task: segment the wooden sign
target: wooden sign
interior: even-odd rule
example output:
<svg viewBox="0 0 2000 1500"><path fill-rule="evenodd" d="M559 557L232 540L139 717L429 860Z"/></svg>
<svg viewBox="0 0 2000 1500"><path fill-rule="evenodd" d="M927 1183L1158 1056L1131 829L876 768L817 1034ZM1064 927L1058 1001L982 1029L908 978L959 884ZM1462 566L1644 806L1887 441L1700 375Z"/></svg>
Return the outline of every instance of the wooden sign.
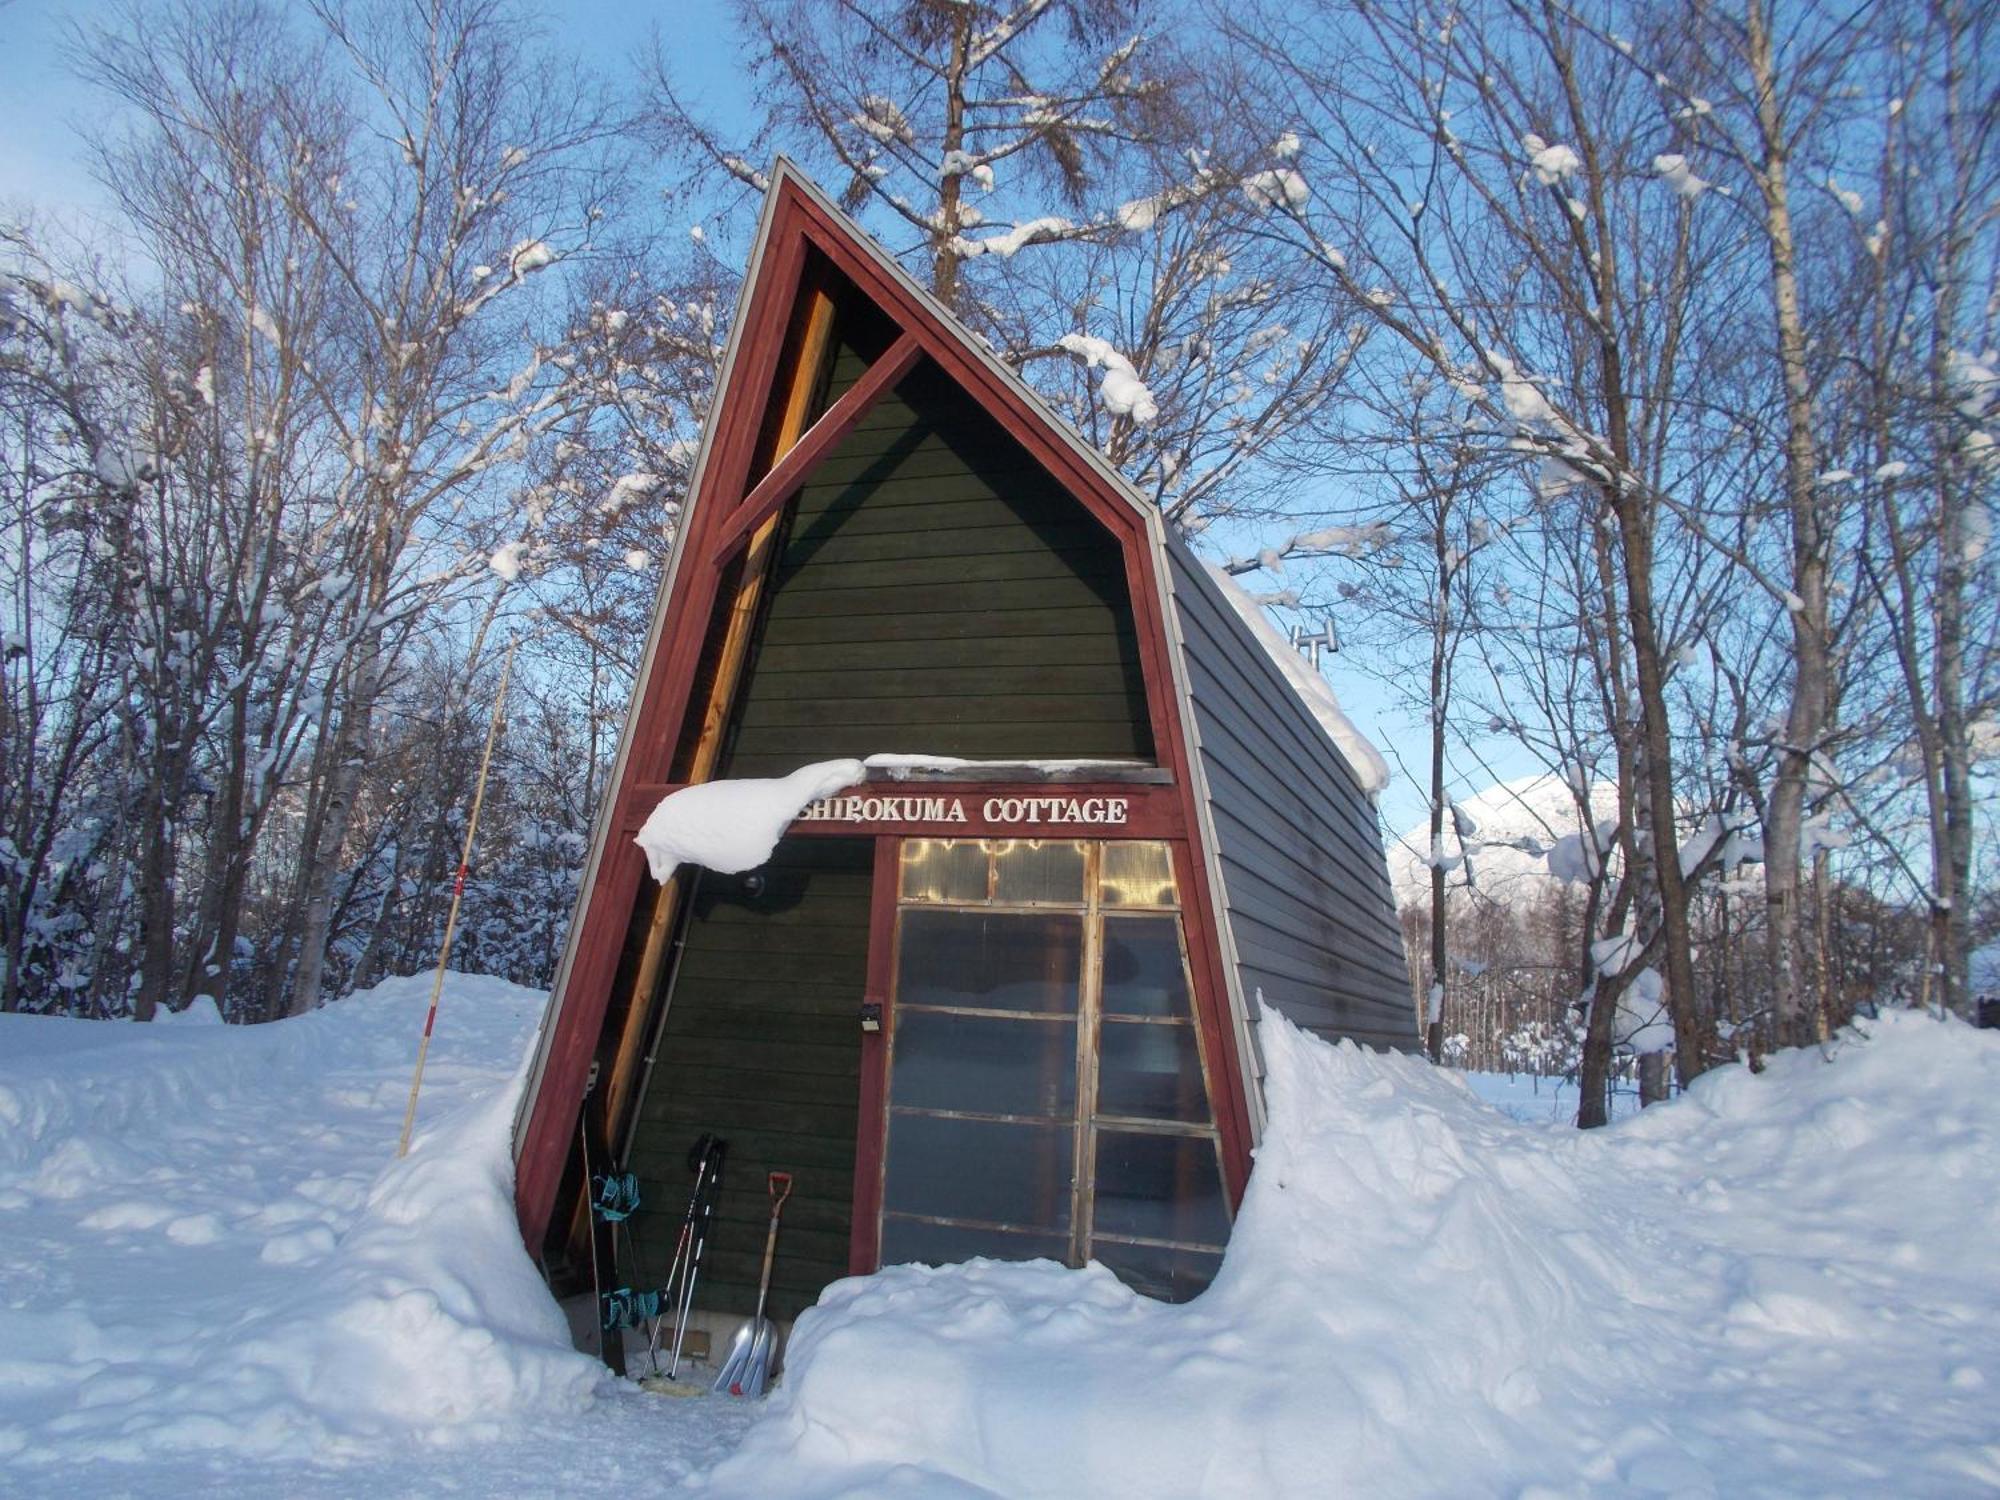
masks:
<svg viewBox="0 0 2000 1500"><path fill-rule="evenodd" d="M979 824L1006 827L1018 825L1083 828L1123 827L1128 822L1132 801L1130 795L1102 796L1027 795L1023 796L989 796L973 800ZM837 823L898 826L912 823L969 825L974 821L968 814L965 796L915 795L844 795L815 800L800 813L800 823Z"/></svg>

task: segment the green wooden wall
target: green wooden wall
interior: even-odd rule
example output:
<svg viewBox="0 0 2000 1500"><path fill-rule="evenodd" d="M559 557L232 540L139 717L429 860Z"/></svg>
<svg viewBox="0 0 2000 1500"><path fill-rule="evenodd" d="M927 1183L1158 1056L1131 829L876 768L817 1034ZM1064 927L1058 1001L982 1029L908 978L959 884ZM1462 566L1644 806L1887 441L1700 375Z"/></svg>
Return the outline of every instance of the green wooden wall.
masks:
<svg viewBox="0 0 2000 1500"><path fill-rule="evenodd" d="M803 487L794 509L727 763L731 775L779 775L809 761L885 750L973 757L1153 757L1121 553L1114 539L1047 477L1005 431L926 363L883 400ZM835 372L836 391L859 364L850 357Z"/></svg>
<svg viewBox="0 0 2000 1500"><path fill-rule="evenodd" d="M749 1314L753 1309L767 1223L766 1174L775 1169L794 1173L795 1190L785 1209L770 1304L774 1317L791 1318L848 1269L860 1058L859 1004L864 983L873 847L871 840L817 839L786 840L763 872L764 890L752 896L741 877L703 873L696 888L658 1062L643 1102L628 1167L640 1175L645 1208L634 1217L641 1262L634 1286L656 1286L665 1278L692 1182L685 1160L690 1147L705 1131L725 1138L729 1145L717 1234L707 1253L697 1297L699 1307Z"/></svg>

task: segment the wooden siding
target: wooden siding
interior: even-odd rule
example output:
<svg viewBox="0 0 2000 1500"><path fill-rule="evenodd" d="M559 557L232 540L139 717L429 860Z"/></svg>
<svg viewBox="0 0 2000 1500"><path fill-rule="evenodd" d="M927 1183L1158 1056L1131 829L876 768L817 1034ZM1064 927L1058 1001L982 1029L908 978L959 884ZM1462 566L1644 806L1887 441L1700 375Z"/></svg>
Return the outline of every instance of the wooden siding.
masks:
<svg viewBox="0 0 2000 1500"><path fill-rule="evenodd" d="M918 366L814 472L790 510L784 544L723 775L781 775L810 760L894 750L985 758L1052 757L1153 758L1144 689L1121 549L987 414L927 363ZM852 383L863 359L848 349L836 363L828 400Z"/></svg>
<svg viewBox="0 0 2000 1500"><path fill-rule="evenodd" d="M1373 1046L1413 1050L1418 1044L1405 964L1376 813L1353 773L1199 561L1176 540L1167 547L1172 591L1184 643L1195 728L1208 789L1226 910L1246 1005L1259 993L1297 1023L1330 1038L1346 1037Z"/></svg>
<svg viewBox="0 0 2000 1500"><path fill-rule="evenodd" d="M859 1007L866 971L873 842L862 839L785 840L764 870L765 890L752 897L739 877L704 874L698 878L656 1070L643 1100L627 1167L640 1175L644 1207L633 1219L642 1260L628 1284L649 1288L664 1281L691 1185L686 1153L704 1131L729 1142L717 1232L706 1253L697 1300L702 1309L752 1313L768 1219L767 1172L792 1171L796 1188L786 1207L770 1300L773 1316L792 1318L848 1270L861 1053Z"/></svg>

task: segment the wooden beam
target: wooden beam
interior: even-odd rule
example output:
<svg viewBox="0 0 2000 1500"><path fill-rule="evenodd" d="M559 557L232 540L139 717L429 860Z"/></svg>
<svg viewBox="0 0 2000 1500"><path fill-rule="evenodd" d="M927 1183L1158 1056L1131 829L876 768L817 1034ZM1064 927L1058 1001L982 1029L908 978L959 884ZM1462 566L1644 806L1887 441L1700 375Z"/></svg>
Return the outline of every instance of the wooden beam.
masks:
<svg viewBox="0 0 2000 1500"><path fill-rule="evenodd" d="M778 550L779 517L774 506L754 532L731 606L716 675L704 709L700 732L689 769L689 782L709 781L718 765L731 706L749 654L758 608ZM655 1028L654 1005L684 882L676 879L659 888L649 920L644 948L606 1091L605 1117L615 1136L621 1167L627 1153L645 1043ZM799 350L788 380L774 446L782 456L799 443L833 348L835 305L825 290L816 287L808 293Z"/></svg>
<svg viewBox="0 0 2000 1500"><path fill-rule="evenodd" d="M905 331L787 452L754 487L727 521L710 552L711 565L719 566L747 536L773 518L808 475L860 422L879 399L909 372L924 351L916 336Z"/></svg>
<svg viewBox="0 0 2000 1500"><path fill-rule="evenodd" d="M797 209L782 195L772 212L763 257L752 266L738 320L742 332L712 419L702 483L687 499L685 557L676 567L672 608L663 599L659 631L642 681L637 683L623 744L625 780L665 779L687 713L706 626L715 605L716 588L703 562L701 542L730 498L742 492L755 459L756 434L769 411L807 260L807 245L796 229ZM516 1151L515 1207L527 1246L539 1255L552 1226L567 1221L567 1206L558 1202L567 1167L576 1150L576 1124L590 1064L600 1051L618 965L642 885L645 861L637 847L609 835L597 849L597 873L580 904L575 930L568 942L556 1023L547 1045L541 1079Z"/></svg>

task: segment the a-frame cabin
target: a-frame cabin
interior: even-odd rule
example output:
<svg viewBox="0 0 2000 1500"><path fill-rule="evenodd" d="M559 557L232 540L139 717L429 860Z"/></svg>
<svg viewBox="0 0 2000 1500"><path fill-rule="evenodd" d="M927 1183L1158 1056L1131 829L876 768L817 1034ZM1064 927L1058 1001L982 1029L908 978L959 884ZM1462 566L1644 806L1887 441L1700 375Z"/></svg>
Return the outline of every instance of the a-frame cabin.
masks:
<svg viewBox="0 0 2000 1500"><path fill-rule="evenodd" d="M997 1256L1101 1261L1151 1295L1190 1297L1216 1269L1261 1123L1256 996L1321 1034L1402 1049L1417 1041L1374 806L1324 726L1217 581L1106 462L787 162L775 169L713 407L516 1127L517 1205L524 1238L561 1290L576 1290L584 1157L638 1173L646 1203L630 1241L659 1261L617 1268L623 1284L658 1285L689 1188L687 1149L704 1132L730 1141L728 1173L698 1302L711 1312L748 1313L755 1298L769 1169L795 1173L770 1310L789 1319L834 1279L896 1261ZM673 787L888 751L990 764L870 770L866 783L806 809L763 870L732 876L685 868L656 886L632 834Z"/></svg>

